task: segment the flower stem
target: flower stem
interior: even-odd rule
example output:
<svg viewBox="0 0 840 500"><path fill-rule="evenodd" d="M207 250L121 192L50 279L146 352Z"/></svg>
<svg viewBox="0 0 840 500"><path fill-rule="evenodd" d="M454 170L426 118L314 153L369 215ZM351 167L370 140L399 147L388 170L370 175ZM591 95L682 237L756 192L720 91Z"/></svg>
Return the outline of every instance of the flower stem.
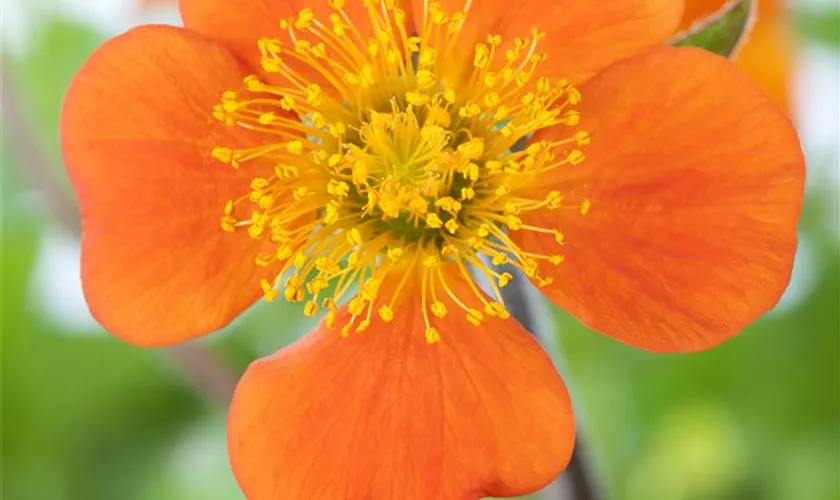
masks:
<svg viewBox="0 0 840 500"><path fill-rule="evenodd" d="M587 459L586 455L586 449L580 437L579 433L575 449L566 471L566 475L572 490L572 498L579 500L595 500L599 498L592 483L589 471L586 466Z"/></svg>
<svg viewBox="0 0 840 500"><path fill-rule="evenodd" d="M63 187L57 176L62 172L48 157L39 143L38 139L22 105L22 96L14 87L10 80L8 67L0 71L0 108L2 108L3 130L6 135L6 144L13 149L22 173L33 187L40 191L50 216L64 232L78 238L82 235L78 209L68 189ZM232 369L209 350L197 345L186 344L166 350L169 358L182 369L199 391L215 404L225 408L230 402L237 379Z"/></svg>
<svg viewBox="0 0 840 500"><path fill-rule="evenodd" d="M521 272L511 266L507 271L514 275L509 285L501 289L505 305L522 326L539 340L554 359L558 365L560 360L559 351L554 334L554 327L547 304L541 295ZM587 465L585 444L579 429L575 449L565 473L541 492L541 500L599 500L596 489L592 483L592 475Z"/></svg>

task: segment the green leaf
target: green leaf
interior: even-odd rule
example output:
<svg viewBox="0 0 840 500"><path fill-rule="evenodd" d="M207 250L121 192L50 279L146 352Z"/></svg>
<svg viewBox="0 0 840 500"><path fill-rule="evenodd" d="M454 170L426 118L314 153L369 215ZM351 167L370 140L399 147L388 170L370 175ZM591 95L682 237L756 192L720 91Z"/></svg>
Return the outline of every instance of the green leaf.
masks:
<svg viewBox="0 0 840 500"><path fill-rule="evenodd" d="M697 23L687 31L680 34L670 43L674 46L689 46L701 48L726 57L731 57L748 37L755 19L757 2L750 0L734 0L725 5L720 11Z"/></svg>
<svg viewBox="0 0 840 500"><path fill-rule="evenodd" d="M835 49L840 48L840 9L837 5L833 8L823 9L799 9L797 12L797 33L806 40L823 44Z"/></svg>

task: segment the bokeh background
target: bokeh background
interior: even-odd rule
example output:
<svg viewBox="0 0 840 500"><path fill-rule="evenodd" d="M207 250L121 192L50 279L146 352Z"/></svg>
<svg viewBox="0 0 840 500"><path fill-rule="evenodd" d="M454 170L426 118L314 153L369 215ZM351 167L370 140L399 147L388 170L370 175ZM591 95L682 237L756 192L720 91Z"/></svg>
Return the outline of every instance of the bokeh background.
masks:
<svg viewBox="0 0 840 500"><path fill-rule="evenodd" d="M2 360L2 496L6 500L232 500L243 499L229 470L225 447L225 407L232 382L251 360L284 346L312 326L292 305L259 305L222 332L177 349L151 350L132 347L110 337L91 319L82 297L79 279L78 221L57 142L57 125L63 94L73 74L98 43L138 23L179 21L171 0L0 0L2 76L2 249L0 253ZM764 0L763 16L739 63L788 108L799 129L808 159L808 194L800 226L801 243L791 284L777 308L729 342L709 352L689 355L656 355L634 350L590 331L560 311L549 309L556 320L551 346L572 393L580 422L585 463L603 500L837 500L840 496L840 252L839 189L840 11L837 0L802 0L783 5L777 0ZM713 9L712 0L692 11ZM547 491L542 500L561 498Z"/></svg>

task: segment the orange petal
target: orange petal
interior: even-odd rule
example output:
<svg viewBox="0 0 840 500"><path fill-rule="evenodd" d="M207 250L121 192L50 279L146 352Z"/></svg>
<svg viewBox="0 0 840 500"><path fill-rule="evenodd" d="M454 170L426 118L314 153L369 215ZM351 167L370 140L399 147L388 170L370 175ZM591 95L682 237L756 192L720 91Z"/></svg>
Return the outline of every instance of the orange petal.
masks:
<svg viewBox="0 0 840 500"><path fill-rule="evenodd" d="M790 106L790 84L793 72L795 53L795 35L792 28L792 16L786 19L782 15L775 17L766 16L760 17L753 30L748 41L738 54L735 60L736 66L749 75L760 85L780 104L786 108ZM763 5L764 1L758 4Z"/></svg>
<svg viewBox="0 0 840 500"><path fill-rule="evenodd" d="M260 53L256 42L262 37L277 37L283 34L278 21L295 16L305 6L300 0L255 0L233 3L227 0L178 0L179 8L183 22L186 27L225 44L238 56L253 68L260 68Z"/></svg>
<svg viewBox="0 0 840 500"><path fill-rule="evenodd" d="M660 45L672 36L682 16L683 0L612 0L597 2L590 0L519 0L515 1L487 0L439 0L444 11L452 13L464 10L466 4L470 4L466 22L461 37L461 45L470 55L476 41L485 41L488 33L499 33L508 44L515 38L529 38L531 29L536 28L547 35L537 45L537 53L547 53L548 59L538 70L537 74L568 79L574 83L581 82L612 63ZM423 6L426 0L413 0L416 26L423 26Z"/></svg>
<svg viewBox="0 0 840 500"><path fill-rule="evenodd" d="M730 1L726 0L684 0L684 8L683 17L680 23L679 29L682 30L688 29L696 22L714 14L724 7ZM759 5L763 5L767 0L759 1Z"/></svg>
<svg viewBox="0 0 840 500"><path fill-rule="evenodd" d="M249 500L288 498L332 500L355 499L378 500L473 500L487 496L514 496L539 489L560 473L569 460L574 438L574 423L567 391L547 355L533 338L512 319L489 318L478 328L468 323L453 302L448 302L450 314L436 325L442 338L438 344L428 344L424 337L424 325L415 290L408 289L394 308L397 316L391 324L375 320L368 330L342 338L337 330L322 325L295 344L251 365L239 384L233 401L229 432L229 447L235 475ZM465 283L450 280L454 292L462 298L471 294ZM350 318L346 309L339 312L337 326ZM380 290L380 296L389 297L387 282Z"/></svg>
<svg viewBox="0 0 840 500"><path fill-rule="evenodd" d="M684 11L683 18L680 24L681 30L690 28L696 22L714 14L722 9L727 4L731 2L728 0L684 0ZM783 0L760 0L757 5L758 11L758 23L766 18L779 16L786 8L783 4Z"/></svg>
<svg viewBox="0 0 840 500"><path fill-rule="evenodd" d="M226 201L247 192L253 172L237 171L209 157L212 147L221 143L234 147L245 145L247 137L236 129L223 127L210 117L224 90L239 87L243 72L227 49L188 30L162 26L138 27L113 39L93 54L74 80L66 98L61 124L64 159L82 209L82 280L90 310L105 328L127 341L144 345L164 345L195 337L222 327L258 298L260 276L267 271L253 264L259 245L246 236L223 233L219 223Z"/></svg>
<svg viewBox="0 0 840 500"><path fill-rule="evenodd" d="M794 36L792 24L792 12L782 4L781 0L761 0L758 4L758 15L757 20L746 42L735 58L736 65L755 80L760 85L779 103L785 107L789 105L790 81L794 58ZM699 20L713 14L723 7L727 2L723 0L686 0L684 17L680 29L686 29Z"/></svg>
<svg viewBox="0 0 840 500"><path fill-rule="evenodd" d="M581 124L591 134L592 143L586 150L587 160L578 167L563 167L544 185L559 189L570 203L591 199L591 209L585 217L575 210L541 211L526 222L557 228L565 234L565 261L553 273L556 285L545 289L548 296L589 326L629 344L654 351L694 351L712 346L734 335L776 303L789 280L796 244L796 225L803 197L804 163L797 136L781 109L725 59L697 49L664 49L614 65L582 87ZM558 253L555 240L520 231L513 235L528 251ZM551 139L559 130L550 130L538 139Z"/></svg>
<svg viewBox="0 0 840 500"><path fill-rule="evenodd" d="M279 27L279 22L284 19L296 18L299 12L307 8L311 9L318 20L327 26L331 26L329 15L336 11L329 5L329 0L250 0L232 3L228 0L180 0L179 5L182 18L185 26L224 43L253 68L260 68L260 54L256 42L262 37L273 37L288 42L287 32ZM364 40L370 36L370 25L367 10L360 0L348 0L343 8Z"/></svg>

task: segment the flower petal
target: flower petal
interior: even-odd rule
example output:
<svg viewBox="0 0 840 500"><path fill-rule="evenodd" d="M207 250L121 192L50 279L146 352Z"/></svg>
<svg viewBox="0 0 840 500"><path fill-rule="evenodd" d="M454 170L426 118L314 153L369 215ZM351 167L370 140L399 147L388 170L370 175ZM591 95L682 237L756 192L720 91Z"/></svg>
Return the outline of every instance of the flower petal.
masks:
<svg viewBox="0 0 840 500"><path fill-rule="evenodd" d="M284 19L294 18L305 8L310 8L318 20L330 27L329 15L336 11L330 5L328 0L251 0L233 3L228 0L179 0L180 12L185 26L221 42L229 47L252 68L260 68L260 54L256 42L262 37L276 37L286 41L285 31L280 28L279 22ZM370 34L370 24L366 9L360 0L348 0L343 8L361 34L363 39L367 39Z"/></svg>
<svg viewBox="0 0 840 500"><path fill-rule="evenodd" d="M251 365L239 384L233 402L229 433L229 445L234 472L247 497L252 500L273 500L278 498L444 500L520 495L542 487L559 474L569 460L574 438L574 425L567 391L548 357L535 340L513 320L489 318L478 328L468 324L452 301L448 303L450 314L437 325L442 339L436 344L427 344L417 294L421 291L406 289L394 309L397 315L392 324L375 321L367 331L344 338L324 324L295 344ZM471 294L465 283L450 280L454 293L462 297ZM338 326L349 318L346 308L338 313ZM379 296L388 296L386 283Z"/></svg>
<svg viewBox="0 0 840 500"><path fill-rule="evenodd" d="M502 2L498 0L440 0L443 10L450 13L464 10L466 4L470 5L460 41L463 48L471 54L475 43L484 41L489 33L499 33L508 44L516 38L528 38L533 27L546 34L539 43L536 52L548 54L548 60L538 69L537 74L558 78L566 78L575 83L581 82L612 63L660 45L671 37L680 21L683 9L683 0L605 0L598 2L587 0L521 0L513 2ZM427 0L414 0L415 25L423 26L423 7Z"/></svg>
<svg viewBox="0 0 840 500"><path fill-rule="evenodd" d="M735 64L764 88L766 92L780 104L786 108L790 107L790 86L797 53L795 39L795 35L792 24L792 15L786 19L781 9L775 9L781 13L776 16L762 13L762 6L768 2L759 2L759 18L751 33L748 41L736 56Z"/></svg>
<svg viewBox="0 0 840 500"><path fill-rule="evenodd" d="M678 29L683 30L691 28L695 23L715 14L722 9L729 2L726 0L685 0L683 18ZM778 16L785 8L782 4L784 0L760 0L758 4L759 13L757 21L759 21L766 16L773 17Z"/></svg>
<svg viewBox="0 0 840 500"><path fill-rule="evenodd" d="M210 115L224 90L239 87L243 72L232 55L224 48L188 30L160 25L137 28L113 39L93 54L74 80L66 98L61 125L63 155L82 210L82 280L90 310L105 328L129 342L146 345L170 344L219 329L258 298L260 276L267 271L253 264L260 245L246 236L224 233L219 225L225 202L246 192L253 172L237 171L209 157L212 147L220 144L236 147L247 143L248 137L239 130L218 125Z"/></svg>
<svg viewBox="0 0 840 500"><path fill-rule="evenodd" d="M796 225L803 198L804 162L796 133L780 108L725 59L697 49L664 49L614 65L582 87L581 124L593 137L581 166L561 168L553 178L541 180L547 189L559 189L572 204L591 199L591 211L585 216L574 210L542 211L529 218L527 223L559 228L565 235L565 262L554 272L555 284L545 290L548 296L589 326L629 344L654 351L692 351L708 348L732 336L775 304L788 283L796 246ZM555 240L518 230L513 236L528 251L557 253ZM556 129L535 138L551 140L556 132L569 133Z"/></svg>
<svg viewBox="0 0 840 500"><path fill-rule="evenodd" d="M757 18L746 42L736 55L735 64L757 82L779 103L785 107L789 107L790 81L795 55L795 36L792 25L793 15L789 8L780 0L762 0L758 2L758 13ZM686 0L684 17L679 29L688 29L696 22L715 13L728 2L724 0Z"/></svg>

